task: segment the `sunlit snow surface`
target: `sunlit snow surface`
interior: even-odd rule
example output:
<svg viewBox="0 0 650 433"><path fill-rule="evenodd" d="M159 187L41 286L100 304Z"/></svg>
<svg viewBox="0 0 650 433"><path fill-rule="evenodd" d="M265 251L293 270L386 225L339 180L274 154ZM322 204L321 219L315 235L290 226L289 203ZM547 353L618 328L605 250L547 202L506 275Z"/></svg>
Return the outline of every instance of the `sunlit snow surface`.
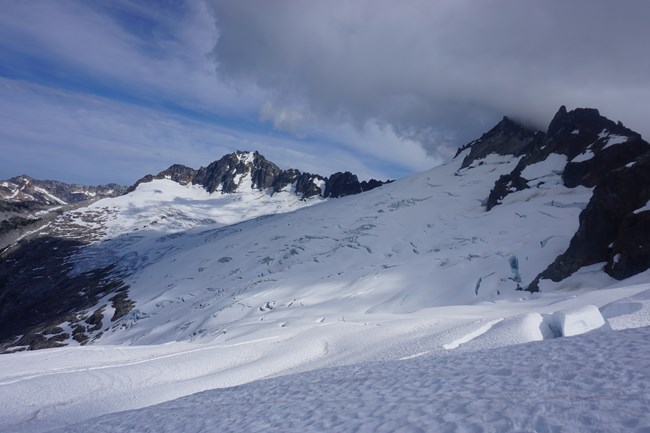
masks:
<svg viewBox="0 0 650 433"><path fill-rule="evenodd" d="M592 191L585 188L563 188L559 174L566 159L556 155L528 170L533 188L511 194L489 213L481 205L496 179L516 166L516 158L491 156L458 172L460 160L357 196L304 203L288 195L271 196L251 191L238 196L216 195L163 180L141 185L134 195L97 202L94 207L111 209L104 239L76 256L78 271L100 262L118 260L137 309L114 324L104 320L104 335L93 345L0 356L0 431L46 431L65 426L64 431L401 431L532 431L633 431L647 426L647 329L626 330L650 325L650 287L647 273L619 283L602 272L602 264L585 268L560 284L542 281L544 293L532 295L518 291L565 250ZM124 410L141 408L165 402L163 406L92 420L74 430L69 424ZM242 217L289 211L312 204L309 208L240 222ZM220 389L175 401L171 400L214 388Z"/></svg>
<svg viewBox="0 0 650 433"><path fill-rule="evenodd" d="M315 371L256 382L232 388L213 390L137 411L114 414L61 430L68 433L133 432L296 432L536 432L647 432L650 425L649 403L650 358L647 343L650 338L650 327L633 330L598 333L471 353L424 357L407 361L378 362Z"/></svg>

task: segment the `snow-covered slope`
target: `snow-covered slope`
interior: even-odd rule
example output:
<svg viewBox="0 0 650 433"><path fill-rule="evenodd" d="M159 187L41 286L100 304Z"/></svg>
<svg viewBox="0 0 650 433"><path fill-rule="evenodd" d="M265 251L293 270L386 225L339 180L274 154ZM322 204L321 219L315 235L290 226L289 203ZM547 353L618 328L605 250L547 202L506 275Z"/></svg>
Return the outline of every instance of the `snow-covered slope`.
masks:
<svg viewBox="0 0 650 433"><path fill-rule="evenodd" d="M284 191L272 195L267 192L249 188L242 188L237 192L226 194L218 192L210 194L200 185L182 185L167 179L156 179L150 182L140 184L136 190L126 195L109 200L103 200L90 205L88 210L106 214L98 219L105 227L104 239L108 240L124 235L129 235L136 231L151 231L153 235L175 233L199 226L209 225L215 227L230 225L257 217L290 211L315 204L323 200L316 197L304 200L289 191Z"/></svg>
<svg viewBox="0 0 650 433"><path fill-rule="evenodd" d="M639 408L648 402L639 357L621 356L614 365L625 365L625 382L635 392L620 392L615 369L584 386L573 349L604 354L584 361L587 371L605 370L620 336L622 347L638 349L646 330L618 333L614 331L650 326L649 270L619 282L603 271L606 260L589 264L558 283L538 277L568 249L582 224L580 215L599 189L588 170L574 172L586 179L566 187L566 165L591 143L574 131L561 109L559 121L579 145L562 154L542 145L527 151L541 136L508 125L483 137L444 165L351 197L301 200L291 192L238 187L233 194L211 193L187 182L185 186L164 178L142 183L129 195L101 201L68 215L44 232L45 237L75 225L80 233L93 233L91 245L74 246L66 257L67 279L85 281L101 268L101 279L119 278L119 292L99 292L90 305L44 331L44 337L70 347L0 356L0 391L4 404L0 412L0 431L46 431L97 416L167 402L163 407L91 421L77 428L86 430L145 431L168 428L182 430L318 431L375 430L495 430L553 430L557 424L585 429L591 422L603 431L648 427ZM277 406L267 401L306 380L342 385L360 374L367 375L358 389L334 385L315 398L309 385L295 395L306 403L296 422L243 420L241 408L227 410L228 416L192 418L183 408L214 404L221 408L229 395L246 400L246 408L260 408L261 417L286 417L288 401ZM444 397L430 408L442 411L458 396L480 402L475 406L460 405L440 419L428 417L419 399L430 400L438 389ZM536 412L540 399L529 399L520 412L503 409L520 404L525 392L507 391L519 386L545 398L555 396L562 404L542 406L558 413ZM170 402L197 392L308 371L298 375ZM560 367L568 387L545 388L534 380L550 382ZM502 145L497 152L488 152L491 140L503 140L515 134L516 151ZM631 410L609 416L613 397L625 398ZM348 408L335 418L317 408L342 404ZM400 387L421 381L421 390L404 394ZM395 403L396 422L386 418L386 406ZM183 415L176 425L164 415L169 411ZM537 280L541 293L520 291ZM589 333L593 335L557 343L556 339ZM590 405L584 401L602 395L606 401ZM568 418L570 409L585 414L583 418ZM596 142L595 159L607 144ZM254 184L253 179L237 179L238 185ZM532 342L528 349L509 347ZM503 418L490 418L491 411L503 414ZM490 211L485 206L490 196L494 199ZM370 417L382 413L377 425ZM620 139L609 150L624 145Z"/></svg>
<svg viewBox="0 0 650 433"><path fill-rule="evenodd" d="M158 431L353 431L357 425L364 431L418 431L471 431L480 427L487 431L553 431L552 426L562 425L569 431L641 431L647 427L648 348L646 343L650 320L650 285L646 284L600 290L587 289L536 296L530 299L423 309L415 313L366 315L363 322L355 320L297 322L284 327L273 324L209 343L185 342L140 346L91 345L3 355L0 359L0 431L39 432L63 427L63 431L153 432ZM171 401L194 393L305 371L313 373L275 379ZM109 413L144 407L165 402L162 406L90 421L74 429L70 424ZM589 338L559 337L580 334L595 329ZM644 327L635 333L616 331ZM351 366L330 370L323 367ZM622 404L623 410L612 410Z"/></svg>
<svg viewBox="0 0 650 433"><path fill-rule="evenodd" d="M494 181L518 162L515 157L491 155L480 163L458 171L458 161L357 196L337 199L296 212L255 219L226 227L204 226L177 234L177 226L187 221L182 200L172 198L173 209L138 201L138 194L110 201L122 209L109 224L123 233L144 218L147 222L134 234L112 237L83 250L75 259L78 273L105 260L108 264L116 261L130 287L129 296L135 303L135 309L103 332L103 343L156 344L174 340L228 338L235 330L263 328L273 324L290 327L293 320L333 321L376 313L408 313L429 307L464 304L522 295L514 290L530 281L562 252L578 226L578 215L592 192L584 187L565 189L557 173L564 161L555 157L535 168L537 177L546 179L540 187L507 196L505 205L486 213L480 205ZM142 197L150 197L158 187L195 190L158 181L145 186ZM212 212L224 212L225 218L230 218L227 207ZM102 302L110 309L109 297ZM93 206L106 207L104 201Z"/></svg>
<svg viewBox="0 0 650 433"><path fill-rule="evenodd" d="M260 381L233 388L212 390L137 411L113 414L62 429L59 433L170 432L198 433L207 431L230 432L487 432L646 432L650 424L648 383L650 379L650 359L647 342L650 337L650 327L613 333L605 332L471 353L457 353L446 356L425 356L410 360L371 363L316 371Z"/></svg>

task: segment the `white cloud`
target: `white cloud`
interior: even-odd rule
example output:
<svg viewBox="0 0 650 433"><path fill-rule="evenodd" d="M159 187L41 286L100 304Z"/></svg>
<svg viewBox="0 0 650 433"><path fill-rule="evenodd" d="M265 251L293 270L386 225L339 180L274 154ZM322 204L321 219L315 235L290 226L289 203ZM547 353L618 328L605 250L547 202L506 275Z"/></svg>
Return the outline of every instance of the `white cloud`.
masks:
<svg viewBox="0 0 650 433"><path fill-rule="evenodd" d="M103 3L62 0L56 1L11 2L6 5L0 17L0 46L39 60L53 63L54 69L51 74L78 74L79 84L89 86L99 83L109 89L119 89L136 97L157 102L173 103L187 108L208 110L231 115L255 113L263 95L252 85L236 87L217 79L215 64L209 53L219 37L214 21L203 2L190 2L176 15L166 16L163 8L147 7L126 1ZM135 19L152 22L153 30L141 34L136 32L141 24L127 21ZM123 10L130 17L123 23L114 15Z"/></svg>

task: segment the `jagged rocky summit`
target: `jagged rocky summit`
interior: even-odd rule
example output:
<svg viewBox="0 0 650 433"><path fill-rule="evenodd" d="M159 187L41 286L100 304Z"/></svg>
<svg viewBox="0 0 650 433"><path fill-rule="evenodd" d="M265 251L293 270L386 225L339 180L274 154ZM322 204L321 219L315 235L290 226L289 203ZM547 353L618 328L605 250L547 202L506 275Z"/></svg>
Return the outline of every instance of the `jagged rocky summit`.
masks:
<svg viewBox="0 0 650 433"><path fill-rule="evenodd" d="M506 117L491 130L478 139L460 148L456 157L469 148L460 168L468 167L491 153L518 156L520 160L512 171L497 180L485 202L487 211L500 204L507 195L517 191L537 187L541 184L522 175L527 167L545 160L552 154L564 155L567 160L562 172L563 185L573 189L579 185L594 189L590 201L580 215L580 225L567 250L532 281L526 290L537 291L541 279L561 281L582 267L605 262L604 270L613 278L623 279L650 269L650 149L650 145L637 133L600 115L597 109L580 108L568 112L563 105L552 120L546 132L532 130L513 121Z"/></svg>
<svg viewBox="0 0 650 433"><path fill-rule="evenodd" d="M209 193L219 192L226 193L232 193L236 191L246 182L250 182L250 188L268 191L272 194L282 191L291 191L302 199L307 199L315 196L336 198L356 194L373 189L389 181L384 182L373 179L366 181L359 181L357 176L349 172L338 172L326 177L293 169L283 170L256 151L252 152L237 151L226 155L208 165L197 170L180 164L175 164L155 175L147 175L137 181L133 186L129 188L128 192L135 190L139 184L157 179L169 179L183 185L190 184L202 186Z"/></svg>

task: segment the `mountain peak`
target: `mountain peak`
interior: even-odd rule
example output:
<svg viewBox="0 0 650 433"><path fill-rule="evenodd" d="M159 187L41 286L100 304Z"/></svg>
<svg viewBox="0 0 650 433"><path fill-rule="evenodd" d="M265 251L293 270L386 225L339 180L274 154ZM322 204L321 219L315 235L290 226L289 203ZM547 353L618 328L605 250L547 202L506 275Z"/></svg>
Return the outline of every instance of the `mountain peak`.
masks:
<svg viewBox="0 0 650 433"><path fill-rule="evenodd" d="M465 168L471 165L474 161L484 158L488 155L493 153L501 155L513 155L518 156L524 153L534 141L537 132L525 127L505 116L502 120L478 139L460 148L458 154L464 150L470 149L470 153L464 158L461 168Z"/></svg>
<svg viewBox="0 0 650 433"><path fill-rule="evenodd" d="M240 191L240 187L269 191L270 195L283 191L290 191L303 199L314 197L341 197L370 190L387 183L373 179L366 181L359 181L356 175L348 172L344 173L339 172L332 174L329 178L317 174L313 174L294 169L283 170L267 159L257 151L246 151L238 150L223 156L218 160L198 170L179 164L175 164L155 175L147 175L140 179L130 188L128 192L134 191L139 184L157 179L168 179L183 185L189 184L200 185L209 193L219 192L228 194Z"/></svg>
<svg viewBox="0 0 650 433"><path fill-rule="evenodd" d="M599 124L608 119L602 117L597 109L591 108L577 108L568 112L566 108L563 104L550 122L547 133L550 135L556 134L562 131L563 129L573 127Z"/></svg>

